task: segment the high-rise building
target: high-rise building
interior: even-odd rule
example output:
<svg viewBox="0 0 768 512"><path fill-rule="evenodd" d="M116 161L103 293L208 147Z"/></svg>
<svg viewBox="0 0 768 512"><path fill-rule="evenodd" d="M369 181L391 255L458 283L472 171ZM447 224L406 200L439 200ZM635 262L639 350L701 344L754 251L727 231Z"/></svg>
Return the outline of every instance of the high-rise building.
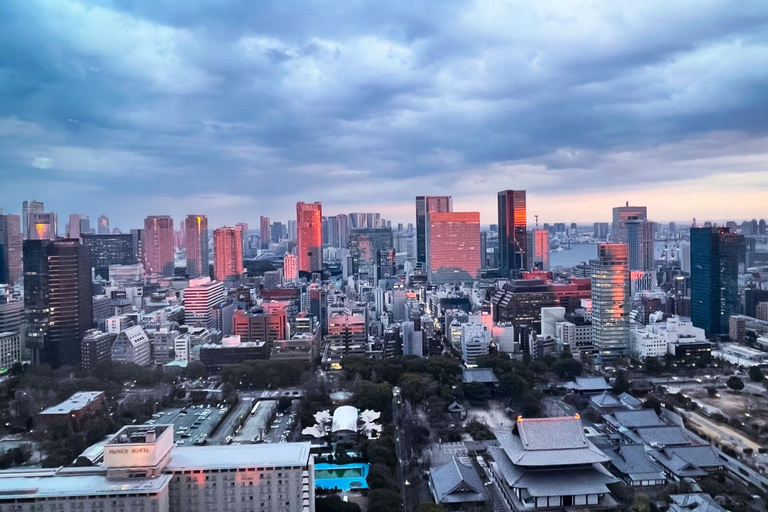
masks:
<svg viewBox="0 0 768 512"><path fill-rule="evenodd" d="M42 202L31 200L33 201L24 201L22 207L22 218L23 228L22 232L24 237L28 238L31 231L32 222L31 217L33 213L44 213L44 203Z"/></svg>
<svg viewBox="0 0 768 512"><path fill-rule="evenodd" d="M427 216L429 212L452 212L452 196L416 196L416 257L418 263L426 264L427 260L427 221Z"/></svg>
<svg viewBox="0 0 768 512"><path fill-rule="evenodd" d="M643 206L630 206L627 201L624 207L614 207L613 212L612 233L611 238L614 243L628 243L626 228L626 221L633 217L637 220L647 220L647 207Z"/></svg>
<svg viewBox="0 0 768 512"><path fill-rule="evenodd" d="M594 343L602 360L608 360L629 355L630 337L630 324L629 313L631 308L630 297L629 249L627 244L612 244L598 244L598 258L591 261L592 322Z"/></svg>
<svg viewBox="0 0 768 512"><path fill-rule="evenodd" d="M131 265L136 263L133 246L133 237L129 234L84 234L82 237L83 244L89 246L91 251L91 263L94 269L96 275L109 280L109 267L112 265Z"/></svg>
<svg viewBox="0 0 768 512"><path fill-rule="evenodd" d="M629 260L630 270L645 271L650 271L654 269L655 265L653 230L653 222L646 220L642 220L632 216L624 221L623 233L625 233L629 250Z"/></svg>
<svg viewBox="0 0 768 512"><path fill-rule="evenodd" d="M691 318L695 326L704 329L709 334L724 334L728 332L728 317L738 313L739 303L738 278L738 235L727 228L690 228L691 249Z"/></svg>
<svg viewBox="0 0 768 512"><path fill-rule="evenodd" d="M131 229L130 233L133 238L133 247L135 260L144 266L144 243L143 239L144 229Z"/></svg>
<svg viewBox="0 0 768 512"><path fill-rule="evenodd" d="M273 222L271 228L271 241L275 243L279 243L283 238L284 230L284 226L282 222Z"/></svg>
<svg viewBox="0 0 768 512"><path fill-rule="evenodd" d="M67 238L80 238L82 234L90 233L90 220L88 214L77 213L69 215L69 222L67 226Z"/></svg>
<svg viewBox="0 0 768 512"><path fill-rule="evenodd" d="M336 247L343 248L347 248L349 243L350 234L351 230L349 217L345 214L339 214L335 216L335 232L332 236L336 242Z"/></svg>
<svg viewBox="0 0 768 512"><path fill-rule="evenodd" d="M297 238L297 221L295 220L289 220L287 223L288 240L290 241L294 241L295 242Z"/></svg>
<svg viewBox="0 0 768 512"><path fill-rule="evenodd" d="M24 296L27 324L26 343L34 351L36 361L57 368L63 365L79 367L81 358L81 343L86 331L92 327L93 310L90 248L77 240L68 239L64 240L28 240L24 242Z"/></svg>
<svg viewBox="0 0 768 512"><path fill-rule="evenodd" d="M184 290L185 324L191 326L195 326L199 325L211 329L214 327L213 309L218 305L224 301L225 296L223 282L217 280L213 281L208 277L190 280L190 286Z"/></svg>
<svg viewBox="0 0 768 512"><path fill-rule="evenodd" d="M431 283L446 283L466 281L472 281L478 277L481 266L480 257L480 216L478 212L429 212L427 216L428 226L427 262L429 279Z"/></svg>
<svg viewBox="0 0 768 512"><path fill-rule="evenodd" d="M166 214L161 216L149 216L145 219L143 232L141 235L143 246L143 251L145 271L147 275L156 274L164 276L174 276L174 250L175 242L174 223L172 218Z"/></svg>
<svg viewBox="0 0 768 512"><path fill-rule="evenodd" d="M0 215L0 284L14 284L20 280L22 276L22 251L21 220L20 216L16 215Z"/></svg>
<svg viewBox="0 0 768 512"><path fill-rule="evenodd" d="M533 252L532 250L533 259L531 263L532 268L548 271L550 267L549 262L549 232L545 230L539 230L537 229L533 231Z"/></svg>
<svg viewBox="0 0 768 512"><path fill-rule="evenodd" d="M216 229L213 233L214 241L214 275L216 280L224 282L228 279L241 279L244 273L242 250L242 229L236 226L234 227L224 227Z"/></svg>
<svg viewBox="0 0 768 512"><path fill-rule="evenodd" d="M593 238L596 240L607 240L609 232L609 223L603 222L595 222L593 226Z"/></svg>
<svg viewBox="0 0 768 512"><path fill-rule="evenodd" d="M270 217L260 216L260 231L261 249L268 249L270 242L271 238L270 227Z"/></svg>
<svg viewBox="0 0 768 512"><path fill-rule="evenodd" d="M300 272L312 273L315 272L322 272L323 268L321 223L322 215L322 204L318 202L311 203L297 202L297 246L298 268Z"/></svg>
<svg viewBox="0 0 768 512"><path fill-rule="evenodd" d="M350 255L352 256L353 270L354 274L364 274L372 276L374 267L377 261L377 254L385 253L393 248L393 237L391 228L381 227L376 228L355 228L351 230L349 245Z"/></svg>
<svg viewBox="0 0 768 512"><path fill-rule="evenodd" d="M185 220L185 246L187 261L187 274L189 278L194 278L209 276L209 250L208 227L208 221L206 215L188 215Z"/></svg>
<svg viewBox="0 0 768 512"><path fill-rule="evenodd" d="M357 212L357 213L349 213L350 229L359 228L370 228L381 227L383 226L381 217L379 213L363 213Z"/></svg>
<svg viewBox="0 0 768 512"><path fill-rule="evenodd" d="M27 234L27 239L36 240L51 240L58 237L58 227L57 216L55 213L35 212L31 212L29 215L29 231Z"/></svg>
<svg viewBox="0 0 768 512"><path fill-rule="evenodd" d="M98 217L97 224L97 234L110 234L110 224L109 219L106 215L102 215Z"/></svg>
<svg viewBox="0 0 768 512"><path fill-rule="evenodd" d="M288 253L284 255L283 264L283 272L285 280L296 280L298 277L298 273L297 260L295 255Z"/></svg>
<svg viewBox="0 0 768 512"><path fill-rule="evenodd" d="M515 273L528 268L527 255L527 246L526 225L527 221L526 204L526 192L522 190L505 190L498 193L499 248L501 269L509 273Z"/></svg>

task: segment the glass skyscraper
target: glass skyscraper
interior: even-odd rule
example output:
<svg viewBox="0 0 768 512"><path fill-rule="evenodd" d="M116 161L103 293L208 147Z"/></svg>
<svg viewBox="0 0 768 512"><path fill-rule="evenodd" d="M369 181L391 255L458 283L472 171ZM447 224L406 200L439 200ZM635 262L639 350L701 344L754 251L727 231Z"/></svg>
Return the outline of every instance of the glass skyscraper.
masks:
<svg viewBox="0 0 768 512"><path fill-rule="evenodd" d="M500 263L501 269L511 273L528 269L527 254L527 233L526 192L522 190L506 190L498 193L498 220Z"/></svg>
<svg viewBox="0 0 768 512"><path fill-rule="evenodd" d="M629 355L630 329L630 288L629 249L627 244L598 244L598 258L591 261L592 315L593 339L601 360L611 359Z"/></svg>
<svg viewBox="0 0 768 512"><path fill-rule="evenodd" d="M729 228L706 228L690 228L691 250L691 315L694 326L705 329L708 334L728 334L728 324L730 316L738 313L739 307L738 276L739 246L738 234L730 232Z"/></svg>

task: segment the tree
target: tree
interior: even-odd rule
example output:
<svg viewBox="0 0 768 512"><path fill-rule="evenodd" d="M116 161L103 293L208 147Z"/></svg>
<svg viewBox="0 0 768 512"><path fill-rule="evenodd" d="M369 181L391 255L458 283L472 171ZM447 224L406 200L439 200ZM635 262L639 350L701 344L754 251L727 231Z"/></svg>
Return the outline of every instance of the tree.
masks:
<svg viewBox="0 0 768 512"><path fill-rule="evenodd" d="M332 495L324 498L316 497L315 506L316 512L360 512L360 507L356 503L344 502L339 495Z"/></svg>
<svg viewBox="0 0 768 512"><path fill-rule="evenodd" d="M646 357L644 366L647 373L656 374L660 373L664 370L665 366L658 358L654 357Z"/></svg>
<svg viewBox="0 0 768 512"><path fill-rule="evenodd" d="M190 361L185 370L186 377L190 380L196 380L201 378L207 374L205 366L202 362L198 361Z"/></svg>
<svg viewBox="0 0 768 512"><path fill-rule="evenodd" d="M417 510L417 512L445 512L445 509L441 506L436 504L430 503L422 503Z"/></svg>
<svg viewBox="0 0 768 512"><path fill-rule="evenodd" d="M560 378L567 379L571 379L581 375L583 370L582 364L580 362L573 359L559 359L553 363L551 368Z"/></svg>
<svg viewBox="0 0 768 512"><path fill-rule="evenodd" d="M765 380L765 376L760 368L756 366L752 366L749 371L749 377L751 381L756 382L761 382Z"/></svg>
<svg viewBox="0 0 768 512"><path fill-rule="evenodd" d="M544 374L547 370L547 366L544 362L540 361L533 361L529 367L532 372L538 377Z"/></svg>
<svg viewBox="0 0 768 512"><path fill-rule="evenodd" d="M735 391L741 391L745 386L742 380L736 376L732 376L726 381L726 385L731 389Z"/></svg>
<svg viewBox="0 0 768 512"><path fill-rule="evenodd" d="M397 482L392 475L390 468L383 464L377 463L371 465L367 479L370 489L387 489L398 490L398 486Z"/></svg>
<svg viewBox="0 0 768 512"><path fill-rule="evenodd" d="M463 388L465 396L472 405L481 405L487 402L491 398L491 393L486 384L482 383L475 382L464 384Z"/></svg>
<svg viewBox="0 0 768 512"><path fill-rule="evenodd" d="M622 370L619 370L616 375L613 386L614 393L620 394L629 391L630 385L626 371Z"/></svg>
<svg viewBox="0 0 768 512"><path fill-rule="evenodd" d="M399 492L385 489L374 489L369 492L369 501L368 512L391 512L401 510L401 502Z"/></svg>

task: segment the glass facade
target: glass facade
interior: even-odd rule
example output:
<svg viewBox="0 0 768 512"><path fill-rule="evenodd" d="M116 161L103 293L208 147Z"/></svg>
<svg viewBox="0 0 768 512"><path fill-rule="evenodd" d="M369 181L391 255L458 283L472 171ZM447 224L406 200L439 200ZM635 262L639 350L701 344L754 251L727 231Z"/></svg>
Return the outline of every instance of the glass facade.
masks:
<svg viewBox="0 0 768 512"><path fill-rule="evenodd" d="M505 190L498 193L498 218L500 262L501 269L510 272L529 269L527 259L527 242L526 191Z"/></svg>
<svg viewBox="0 0 768 512"><path fill-rule="evenodd" d="M627 244L598 244L598 258L591 261L592 314L593 336L595 346L602 360L625 356L629 355L630 329L629 330L630 291L629 249Z"/></svg>
<svg viewBox="0 0 768 512"><path fill-rule="evenodd" d="M739 248L739 236L735 233L731 233L729 228L690 228L691 248L691 317L695 326L702 328L709 334L727 334L729 317L738 313L739 307L738 276Z"/></svg>

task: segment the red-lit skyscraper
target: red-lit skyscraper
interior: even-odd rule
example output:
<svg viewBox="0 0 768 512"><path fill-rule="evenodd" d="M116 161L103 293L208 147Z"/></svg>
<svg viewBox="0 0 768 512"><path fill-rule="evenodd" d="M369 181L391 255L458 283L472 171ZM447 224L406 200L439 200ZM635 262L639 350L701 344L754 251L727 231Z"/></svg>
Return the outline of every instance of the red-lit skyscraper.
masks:
<svg viewBox="0 0 768 512"><path fill-rule="evenodd" d="M430 282L438 284L466 281L471 281L477 278L481 267L480 248L480 216L478 212L431 212L428 216L428 227L427 260Z"/></svg>
<svg viewBox="0 0 768 512"><path fill-rule="evenodd" d="M322 204L318 202L311 203L297 202L297 243L298 271L310 273L314 272L322 272L323 267L322 250Z"/></svg>
<svg viewBox="0 0 768 512"><path fill-rule="evenodd" d="M238 279L244 274L242 251L242 231L240 227L236 226L234 227L224 227L216 229L213 233L214 241L214 271L215 279L219 281L224 281L228 279Z"/></svg>
<svg viewBox="0 0 768 512"><path fill-rule="evenodd" d="M194 278L209 276L209 262L208 258L209 250L208 227L207 217L203 215L188 215L185 220L184 227L184 245L186 250L187 264L187 273L189 278Z"/></svg>
<svg viewBox="0 0 768 512"><path fill-rule="evenodd" d="M501 269L510 272L528 269L527 255L526 206L526 192L522 190L506 190L498 193L498 218L499 246Z"/></svg>
<svg viewBox="0 0 768 512"><path fill-rule="evenodd" d="M173 220L170 216L164 215L162 216L149 216L145 219L142 237L143 244L144 266L146 274L158 274L164 276L174 276L174 225Z"/></svg>

